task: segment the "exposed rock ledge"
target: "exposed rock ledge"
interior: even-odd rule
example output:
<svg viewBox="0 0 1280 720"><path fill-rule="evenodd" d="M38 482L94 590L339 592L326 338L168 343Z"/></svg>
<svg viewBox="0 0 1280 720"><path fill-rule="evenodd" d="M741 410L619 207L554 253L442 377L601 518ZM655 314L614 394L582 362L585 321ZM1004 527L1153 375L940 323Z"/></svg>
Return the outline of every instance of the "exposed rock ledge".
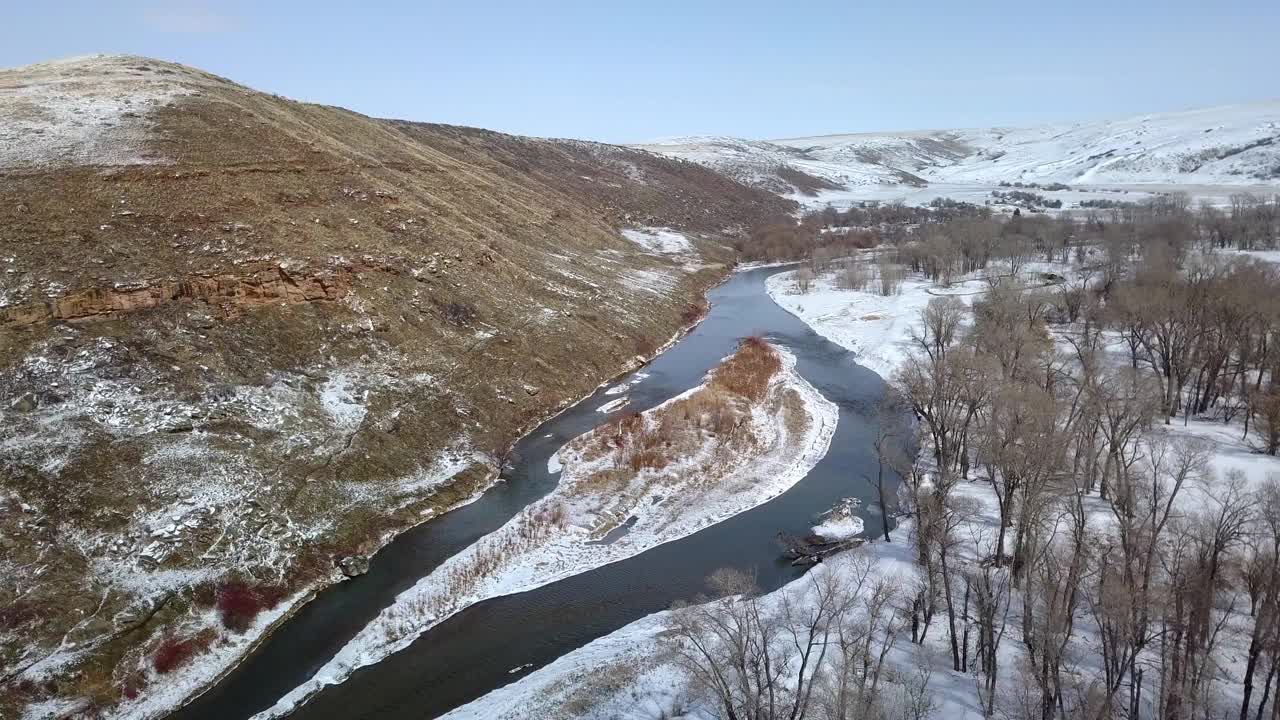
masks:
<svg viewBox="0 0 1280 720"><path fill-rule="evenodd" d="M243 309L278 303L290 304L339 300L351 292L356 274L373 270L395 271L389 267L370 264L348 264L317 271L291 273L281 266L247 275L197 275L174 280L150 281L127 286L99 287L83 289L58 298L0 309L0 327L29 325L47 321L101 318L160 306L177 301L199 301L214 306L226 315L234 315Z"/></svg>

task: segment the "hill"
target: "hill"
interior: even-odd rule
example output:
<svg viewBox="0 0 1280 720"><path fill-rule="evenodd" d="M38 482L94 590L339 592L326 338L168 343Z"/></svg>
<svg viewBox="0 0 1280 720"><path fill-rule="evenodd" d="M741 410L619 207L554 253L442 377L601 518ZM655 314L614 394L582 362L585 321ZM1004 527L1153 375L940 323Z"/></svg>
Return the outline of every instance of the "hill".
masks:
<svg viewBox="0 0 1280 720"><path fill-rule="evenodd" d="M1101 186L1127 185L1280 186L1280 100L1251 104L1145 115L1123 119L1048 125L1028 128L995 128L836 135L753 142L728 138L678 138L640 146L667 155L705 164L759 187L786 194L802 194L813 189L778 175L798 171L846 191L886 185L921 186L926 184L993 185L1004 182Z"/></svg>
<svg viewBox="0 0 1280 720"><path fill-rule="evenodd" d="M723 277L733 257L722 242L794 209L794 204L692 164L617 146L510 136L476 129L370 118L350 111L267 95L193 68L132 56L97 56L0 71L0 572L11 581L0 587L0 713L111 707L159 692L178 702L247 650L266 625L324 585L360 571L361 560L397 531L462 503L492 481L519 433L650 354L698 316L703 290ZM208 646L223 663L184 677L179 661ZM657 229L681 242L645 243Z"/></svg>

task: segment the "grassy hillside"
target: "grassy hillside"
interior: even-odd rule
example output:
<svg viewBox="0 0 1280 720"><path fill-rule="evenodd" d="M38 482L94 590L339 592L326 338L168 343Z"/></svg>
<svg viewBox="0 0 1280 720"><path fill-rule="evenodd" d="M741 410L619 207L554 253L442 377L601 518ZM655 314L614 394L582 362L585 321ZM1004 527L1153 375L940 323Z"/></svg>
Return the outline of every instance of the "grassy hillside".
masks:
<svg viewBox="0 0 1280 720"><path fill-rule="evenodd" d="M653 351L698 314L702 291L721 277L732 259L722 242L793 209L789 203L689 163L610 145L516 137L474 129L387 120L266 95L191 68L142 58L113 55L0 71L0 570L14 582L0 586L0 713L59 699L102 708L182 682L187 657L212 646L233 656L250 646L256 610L300 601L308 589L341 577L337 562L370 553L393 532L439 513L485 486L518 433ZM695 251L656 255L619 234L630 228L666 227L688 236Z"/></svg>

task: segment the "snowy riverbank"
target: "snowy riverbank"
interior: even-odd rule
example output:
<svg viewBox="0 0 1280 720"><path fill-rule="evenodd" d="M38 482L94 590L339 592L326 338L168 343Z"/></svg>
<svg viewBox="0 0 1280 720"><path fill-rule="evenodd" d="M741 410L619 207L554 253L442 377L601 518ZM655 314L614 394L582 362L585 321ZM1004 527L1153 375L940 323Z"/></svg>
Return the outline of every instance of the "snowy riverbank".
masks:
<svg viewBox="0 0 1280 720"><path fill-rule="evenodd" d="M580 719L674 717L709 719L716 714L699 705L684 673L670 662L662 632L672 618L668 612L642 619L569 654L519 680L445 716L451 720L564 716ZM837 288L830 277L818 277L808 293L796 293L793 272L770 277L767 288L773 300L824 336L854 353L858 361L889 380L907 357L913 331L920 327L920 312L934 296L952 295L969 304L984 293L987 285L975 276L942 288L917 277L906 280L899 295L889 297ZM983 716L976 675L952 671L945 632L935 632L922 646L900 640L889 651L886 665L899 680L928 669L932 717ZM1240 424L1192 418L1159 427L1160 434L1182 443L1193 438L1209 441L1211 474L1179 499L1188 514L1209 498L1202 489L1233 470L1251 486L1280 471L1280 460L1253 452L1241 438ZM827 574L840 573L842 579L857 578L868 559L871 563L870 577L891 577L899 588L913 587L920 575L908 542L912 522L904 517L890 544L877 543L832 558L803 577L761 598L767 608L800 601ZM979 567L994 549L1000 513L992 483L980 478L956 484L951 495L964 514L954 532L958 539L954 561L966 567ZM1236 703L1246 639L1235 626L1224 627L1224 643L1233 649L1219 670L1225 707ZM1073 673L1082 678L1102 676L1097 628L1082 618L1075 629L1082 654ZM1022 640L1013 637L999 648L1000 666L1008 669L1006 682L1015 682L1022 659ZM1104 531L1112 510L1106 501L1092 494L1084 500L1090 526ZM1033 283L1037 273L1051 271L1070 278L1076 270L1065 264L1051 268L1038 263L1023 270ZM1117 337L1106 337L1111 362L1121 361ZM1062 348L1071 327L1055 327L1052 334ZM1010 608L1008 628L1020 627L1021 608ZM885 690L891 694L903 690L897 679Z"/></svg>
<svg viewBox="0 0 1280 720"><path fill-rule="evenodd" d="M670 620L670 611L647 616L566 655L528 675L444 716L446 720L514 720L531 717L571 717L581 720L644 720L665 715L700 719L714 717L714 713L698 712L683 672L669 661L661 636ZM918 325L919 312L938 289L926 281L915 279L904 282L902 294L888 298L865 292L840 290L829 278L818 278L809 294L793 294L793 272L783 272L766 280L769 297L823 336L854 353L858 362L888 379L905 357L912 330ZM874 569L866 582L888 577L905 586L917 572L907 543L876 544L833 557L796 580L762 598L768 608L800 600L826 575L835 574L842 578L861 573L868 561ZM968 679L958 676L943 706L959 717L974 707L966 699ZM915 663L910 647L894 649L890 661L903 668ZM968 300L980 287L975 280L971 287L959 283L946 291ZM910 521L902 520L893 535L904 538L910 531Z"/></svg>
<svg viewBox="0 0 1280 720"><path fill-rule="evenodd" d="M505 525L453 557L401 595L312 678L259 717L283 715L323 687L341 681L358 668L371 664L411 644L419 635L460 610L485 599L525 591L629 557L660 544L676 540L776 497L800 480L826 453L837 422L837 408L795 372L795 357L778 348L781 369L772 377L764 401L753 404L737 437L746 437L750 451L732 453L732 462L717 453L717 435L711 434L702 448L658 470L644 470L621 491L600 492L601 465L614 455L591 452L596 443L575 440L559 453L563 476L556 490L521 512ZM700 392L705 384L644 413L643 418L653 418ZM804 417L788 420L787 414L798 410Z"/></svg>

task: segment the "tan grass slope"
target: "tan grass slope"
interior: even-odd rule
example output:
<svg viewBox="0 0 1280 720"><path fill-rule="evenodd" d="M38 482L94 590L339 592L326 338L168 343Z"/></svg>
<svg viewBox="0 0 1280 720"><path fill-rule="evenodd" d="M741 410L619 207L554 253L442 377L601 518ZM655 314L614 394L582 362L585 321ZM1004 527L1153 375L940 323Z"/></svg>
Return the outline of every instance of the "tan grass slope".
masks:
<svg viewBox="0 0 1280 720"><path fill-rule="evenodd" d="M518 432L652 351L695 314L703 290L721 276L731 258L720 241L791 210L788 203L694 165L610 145L517 137L465 128L386 120L263 94L192 68L138 57L108 55L0 71L0 575L0 715L59 697L106 707L180 674L167 650L162 674L155 652L185 645L173 638L216 635L212 647L249 642L240 631L246 606L269 605L337 577L334 561L373 549L391 533L461 501L483 485ZM696 250L683 255L653 255L618 234L625 227L667 227L690 237ZM229 602L236 621L208 627Z"/></svg>

